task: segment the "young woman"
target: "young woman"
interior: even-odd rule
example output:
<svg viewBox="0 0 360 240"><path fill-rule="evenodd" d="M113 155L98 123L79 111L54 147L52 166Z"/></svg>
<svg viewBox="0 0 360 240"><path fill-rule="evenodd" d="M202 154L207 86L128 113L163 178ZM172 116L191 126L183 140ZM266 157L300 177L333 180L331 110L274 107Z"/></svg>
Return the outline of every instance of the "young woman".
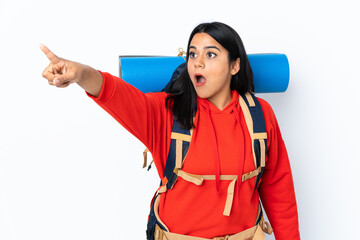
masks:
<svg viewBox="0 0 360 240"><path fill-rule="evenodd" d="M244 181L236 181L246 173L255 172L252 144L243 111L239 103L239 95L253 90L253 76L242 41L236 31L222 23L215 22L201 24L194 29L189 38L185 69L167 93L163 92L144 94L121 79L108 73L102 72L82 64L59 58L42 44L41 48L51 62L42 74L50 84L61 88L75 82L85 90L90 97L144 144L151 152L160 177L164 180L164 170L169 151L174 118L185 129L192 129L191 142L181 170L189 176L214 176L197 185L183 177L178 177L175 186L170 190L161 192L156 209L158 221L163 224L155 233L155 239L231 239L235 240L246 239L263 239L263 235L258 235L258 229L267 230L266 226L262 221L258 224L260 197L278 240L299 239L297 208L290 165L285 146L274 114L269 104L263 100L258 98L264 115L267 135L267 148L266 164L259 186L255 187L255 176ZM235 176L234 194L231 198L231 209L225 212L224 205L228 200L231 181L224 176Z"/></svg>

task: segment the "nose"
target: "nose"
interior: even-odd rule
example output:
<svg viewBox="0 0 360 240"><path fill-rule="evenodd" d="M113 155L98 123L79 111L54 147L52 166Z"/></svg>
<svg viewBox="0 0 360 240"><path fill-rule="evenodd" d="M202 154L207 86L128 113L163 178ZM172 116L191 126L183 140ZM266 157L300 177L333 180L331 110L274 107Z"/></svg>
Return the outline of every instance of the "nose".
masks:
<svg viewBox="0 0 360 240"><path fill-rule="evenodd" d="M196 58L195 63L195 67L198 68L204 68L205 66L204 60L202 56L200 55Z"/></svg>

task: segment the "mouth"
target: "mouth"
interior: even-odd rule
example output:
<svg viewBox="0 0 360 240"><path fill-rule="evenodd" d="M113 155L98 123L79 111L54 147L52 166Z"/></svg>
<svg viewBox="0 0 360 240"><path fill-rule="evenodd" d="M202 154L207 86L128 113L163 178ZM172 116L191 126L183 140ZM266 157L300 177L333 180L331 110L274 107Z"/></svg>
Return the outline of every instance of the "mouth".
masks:
<svg viewBox="0 0 360 240"><path fill-rule="evenodd" d="M195 84L197 86L202 86L206 83L206 79L202 74L196 73L194 76L196 81Z"/></svg>

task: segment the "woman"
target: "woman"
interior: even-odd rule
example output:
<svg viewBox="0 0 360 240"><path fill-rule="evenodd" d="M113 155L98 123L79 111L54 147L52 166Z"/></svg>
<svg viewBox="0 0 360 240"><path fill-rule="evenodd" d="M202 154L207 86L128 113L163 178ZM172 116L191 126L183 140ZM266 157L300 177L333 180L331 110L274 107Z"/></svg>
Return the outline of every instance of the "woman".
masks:
<svg viewBox="0 0 360 240"><path fill-rule="evenodd" d="M242 109L239 103L239 94L243 94L253 89L253 76L242 41L236 31L222 23L215 22L201 24L194 29L190 36L187 48L186 68L168 92L144 94L119 78L82 64L59 58L42 44L41 48L51 62L42 75L55 87L65 87L75 82L84 89L89 96L143 143L151 152L160 177L164 181L164 170L169 150L174 118L184 129L192 129L191 143L182 167L183 171L197 176L214 175L214 180L204 180L201 185L194 184L181 177L177 178L176 185L169 191L161 191L157 209L158 213L158 220L162 222L168 231L177 235L165 234L167 239L195 239L188 236L210 239L216 238L223 239L246 239L239 233L260 227L254 226L259 215L260 197L268 217L273 227L276 239L300 239L298 228L298 217L291 170L285 146L274 114L269 104L258 98L264 115L267 135L267 147L266 165L258 188L255 187L255 177L244 181L236 181L235 192L230 210L224 212L224 204L228 199L228 190L231 180L221 179L225 175L239 176L254 171L254 161L251 141ZM156 233L155 240L164 231L160 230ZM255 237L253 232L249 239L264 239ZM266 230L263 224L262 229Z"/></svg>

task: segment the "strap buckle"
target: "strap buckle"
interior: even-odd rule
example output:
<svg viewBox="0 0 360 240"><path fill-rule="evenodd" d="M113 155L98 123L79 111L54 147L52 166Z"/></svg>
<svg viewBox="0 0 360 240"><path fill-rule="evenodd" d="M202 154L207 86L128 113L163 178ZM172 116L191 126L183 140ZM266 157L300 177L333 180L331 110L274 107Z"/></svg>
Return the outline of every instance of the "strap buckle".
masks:
<svg viewBox="0 0 360 240"><path fill-rule="evenodd" d="M228 240L229 236L230 235L225 235L227 236L219 237L214 237L213 240Z"/></svg>
<svg viewBox="0 0 360 240"><path fill-rule="evenodd" d="M269 223L265 221L263 217L262 217L259 223L260 226L263 232L267 233L267 234L271 235L273 231L273 229Z"/></svg>
<svg viewBox="0 0 360 240"><path fill-rule="evenodd" d="M184 54L186 57L186 52L182 49L184 48L180 48L178 49L179 53L178 56L181 56L186 62L185 56L184 58Z"/></svg>

